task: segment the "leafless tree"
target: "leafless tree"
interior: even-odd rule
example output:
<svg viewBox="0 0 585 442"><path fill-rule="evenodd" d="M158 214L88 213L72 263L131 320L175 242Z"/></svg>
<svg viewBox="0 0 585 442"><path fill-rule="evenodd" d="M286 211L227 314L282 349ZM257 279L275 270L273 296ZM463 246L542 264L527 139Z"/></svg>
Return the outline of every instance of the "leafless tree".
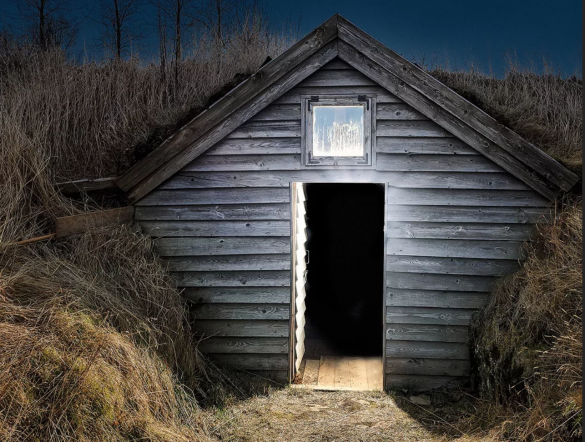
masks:
<svg viewBox="0 0 585 442"><path fill-rule="evenodd" d="M71 16L72 4L70 0L18 0L18 10L24 25L24 34L30 36L33 42L41 48L46 50L51 47L59 46L65 49L69 49L73 45L77 31L77 26Z"/></svg>
<svg viewBox="0 0 585 442"><path fill-rule="evenodd" d="M143 0L98 0L99 10L97 13L97 20L101 27L101 42L115 59L119 59L131 53L132 47L144 37L144 31L141 27L141 14L144 4Z"/></svg>

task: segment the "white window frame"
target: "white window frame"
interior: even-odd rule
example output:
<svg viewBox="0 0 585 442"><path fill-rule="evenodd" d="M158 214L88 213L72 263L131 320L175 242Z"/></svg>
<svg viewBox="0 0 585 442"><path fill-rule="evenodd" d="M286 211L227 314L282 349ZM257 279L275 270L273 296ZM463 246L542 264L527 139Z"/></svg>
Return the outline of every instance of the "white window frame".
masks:
<svg viewBox="0 0 585 442"><path fill-rule="evenodd" d="M302 168L372 168L375 163L375 150L374 146L375 132L375 97L368 95L301 95L301 147L302 153L301 162ZM364 110L364 154L359 157L313 157L313 106L362 106Z"/></svg>

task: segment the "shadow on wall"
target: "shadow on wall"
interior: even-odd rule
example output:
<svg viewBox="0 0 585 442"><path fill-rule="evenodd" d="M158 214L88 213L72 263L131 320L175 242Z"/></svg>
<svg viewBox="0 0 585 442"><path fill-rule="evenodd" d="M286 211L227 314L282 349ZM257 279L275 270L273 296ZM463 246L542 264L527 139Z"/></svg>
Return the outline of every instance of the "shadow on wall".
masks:
<svg viewBox="0 0 585 442"><path fill-rule="evenodd" d="M384 190L377 184L307 184L307 221L309 261L306 288L306 357L311 358L322 356L367 356L382 355L384 311L383 305L384 277Z"/></svg>

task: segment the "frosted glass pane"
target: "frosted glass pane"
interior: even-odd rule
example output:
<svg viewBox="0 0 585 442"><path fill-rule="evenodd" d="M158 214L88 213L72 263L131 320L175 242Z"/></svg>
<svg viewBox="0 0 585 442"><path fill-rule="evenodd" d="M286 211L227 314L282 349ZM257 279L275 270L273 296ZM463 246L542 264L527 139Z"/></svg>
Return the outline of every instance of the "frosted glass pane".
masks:
<svg viewBox="0 0 585 442"><path fill-rule="evenodd" d="M364 154L364 110L363 106L313 106L313 157L362 157Z"/></svg>

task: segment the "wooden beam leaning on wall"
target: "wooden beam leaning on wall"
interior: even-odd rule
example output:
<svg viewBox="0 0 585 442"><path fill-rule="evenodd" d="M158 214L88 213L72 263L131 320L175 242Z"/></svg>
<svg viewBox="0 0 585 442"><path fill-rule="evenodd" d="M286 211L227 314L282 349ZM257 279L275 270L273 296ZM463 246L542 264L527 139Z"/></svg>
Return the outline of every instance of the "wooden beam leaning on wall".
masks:
<svg viewBox="0 0 585 442"><path fill-rule="evenodd" d="M134 205L125 207L76 215L58 218L56 220L56 237L60 238L77 234L81 234L92 228L96 228L111 225L120 224L133 221L134 215Z"/></svg>

